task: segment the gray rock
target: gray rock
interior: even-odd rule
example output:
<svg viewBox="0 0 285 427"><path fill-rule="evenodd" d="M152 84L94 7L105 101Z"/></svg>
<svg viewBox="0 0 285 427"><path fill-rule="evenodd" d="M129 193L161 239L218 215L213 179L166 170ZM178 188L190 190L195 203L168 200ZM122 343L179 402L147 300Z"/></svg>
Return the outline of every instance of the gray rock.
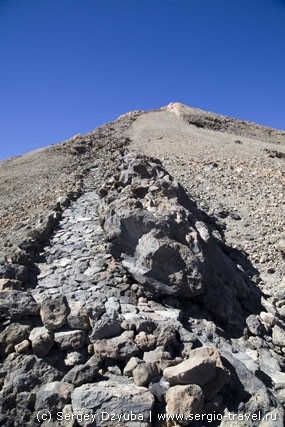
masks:
<svg viewBox="0 0 285 427"><path fill-rule="evenodd" d="M90 318L93 323L91 324L93 325L97 322L100 317L105 313L106 309L104 303L100 299L94 298L93 297L91 301L88 301L88 296L83 293L82 294L82 304L85 306L86 312Z"/></svg>
<svg viewBox="0 0 285 427"><path fill-rule="evenodd" d="M94 366L98 367L101 366L102 362L102 360L99 355L93 354L88 360L86 363L87 365Z"/></svg>
<svg viewBox="0 0 285 427"><path fill-rule="evenodd" d="M215 377L216 369L215 359L213 358L195 357L197 358L191 358L177 365L170 367L166 368L163 373L164 377L173 385L182 384L195 384L204 385Z"/></svg>
<svg viewBox="0 0 285 427"><path fill-rule="evenodd" d="M89 317L84 312L77 310L79 311L73 311L68 315L67 319L67 323L70 328L75 329L80 329L88 331L91 327Z"/></svg>
<svg viewBox="0 0 285 427"><path fill-rule="evenodd" d="M6 358L3 365L4 370L8 372L5 378L5 382L2 391L6 399L14 399L18 394L27 392L31 393L32 390L42 384L53 382L62 378L62 373L49 365L41 359L38 359L36 356L24 355L13 353ZM14 405L10 416L18 409ZM30 405L28 399L26 399L24 405ZM3 402L5 409L5 401L0 402L0 407ZM25 407L27 410L27 406L23 406Z"/></svg>
<svg viewBox="0 0 285 427"><path fill-rule="evenodd" d="M36 395L35 410L37 411L46 410L48 409L52 415L58 414L57 412L61 411L66 404L70 403L71 397L71 393L75 387L67 382L62 382L56 381L44 385L40 387Z"/></svg>
<svg viewBox="0 0 285 427"><path fill-rule="evenodd" d="M277 372L279 371L270 374L270 378L271 378L274 384L275 389L278 390L284 390L285 388L285 373L283 372Z"/></svg>
<svg viewBox="0 0 285 427"><path fill-rule="evenodd" d="M285 345L285 329L277 325L275 325L272 330L272 340L274 344L280 347L284 347Z"/></svg>
<svg viewBox="0 0 285 427"><path fill-rule="evenodd" d="M162 346L166 349L168 349L179 345L179 335L176 327L170 322L161 322L157 327L153 333L154 335L157 339L157 346Z"/></svg>
<svg viewBox="0 0 285 427"><path fill-rule="evenodd" d="M15 345L15 352L18 353L22 353L26 352L29 348L30 346L30 342L28 340L24 340L22 341L18 344Z"/></svg>
<svg viewBox="0 0 285 427"><path fill-rule="evenodd" d="M0 312L9 317L13 320L17 320L21 319L26 316L36 316L39 311L39 306L31 294L25 292L14 290L10 290L8 291L4 291L0 292Z"/></svg>
<svg viewBox="0 0 285 427"><path fill-rule="evenodd" d="M107 313L112 313L117 312L117 314L120 310L120 304L118 300L116 298L112 297L110 299L109 297L105 304L105 306Z"/></svg>
<svg viewBox="0 0 285 427"><path fill-rule="evenodd" d="M139 363L142 363L141 359L140 359L137 357L132 357L127 363L123 371L123 374L128 377L131 377L135 368L137 367Z"/></svg>
<svg viewBox="0 0 285 427"><path fill-rule="evenodd" d="M263 324L267 332L271 331L272 327L278 323L278 319L277 316L276 316L271 313L264 312L260 312L259 316L260 314L261 321Z"/></svg>
<svg viewBox="0 0 285 427"><path fill-rule="evenodd" d="M273 357L269 350L261 348L259 351L259 356L258 360L260 367L260 369L264 372L269 376L271 376L271 374L282 370L276 358Z"/></svg>
<svg viewBox="0 0 285 427"><path fill-rule="evenodd" d="M251 315L247 317L246 322L248 328L250 332L254 335L262 336L265 332L265 329L263 325L259 319L255 315Z"/></svg>
<svg viewBox="0 0 285 427"><path fill-rule="evenodd" d="M164 351L164 347L162 346L158 346L160 347L156 347L154 350L150 351L145 351L144 353L143 360L147 363L151 363L155 364L156 363L160 363L161 360L163 356Z"/></svg>
<svg viewBox="0 0 285 427"><path fill-rule="evenodd" d="M225 372L225 381L223 385L227 382L226 379L227 375L220 359L219 354L214 347L203 347L191 351L188 359L177 365L165 369L163 373L164 377L173 385L184 384L196 384L202 386L204 386L212 381L216 377L218 370Z"/></svg>
<svg viewBox="0 0 285 427"><path fill-rule="evenodd" d="M161 355L160 361L158 366L162 372L167 368L173 366L175 366L181 363L184 360L180 357L177 357L173 358L169 352L163 351Z"/></svg>
<svg viewBox="0 0 285 427"><path fill-rule="evenodd" d="M19 281L24 282L28 279L29 272L27 268L25 266L16 264L8 264L4 265L0 265L0 278L10 279L14 279Z"/></svg>
<svg viewBox="0 0 285 427"><path fill-rule="evenodd" d="M133 379L136 385L141 386L148 386L152 378L156 377L159 373L159 370L157 364L145 363L139 363L135 368L132 373Z"/></svg>
<svg viewBox="0 0 285 427"><path fill-rule="evenodd" d="M149 389L151 392L158 400L159 401L163 403L165 402L165 397L166 393L170 387L170 385L168 381L166 381L164 377L158 377L152 380L149 385Z"/></svg>
<svg viewBox="0 0 285 427"><path fill-rule="evenodd" d="M148 319L141 313L138 313L140 314L129 312L131 313L125 313L121 316L125 319L124 320L121 325L124 329L129 330L135 330L138 332L136 333L145 332L150 333L155 329L156 325L155 321Z"/></svg>
<svg viewBox="0 0 285 427"><path fill-rule="evenodd" d="M102 339L94 342L94 353L101 357L102 359L106 359L110 358L120 360L127 360L136 355L140 352L138 348L133 341L134 337L134 331L125 331L118 337L107 339Z"/></svg>
<svg viewBox="0 0 285 427"><path fill-rule="evenodd" d="M203 410L204 402L204 396L201 388L197 385L178 385L169 388L166 393L166 407L167 413L172 414L180 415L179 424L182 425L189 425L189 421L195 420L195 414L201 414ZM189 420L190 413L194 418Z"/></svg>
<svg viewBox="0 0 285 427"><path fill-rule="evenodd" d="M256 374L259 369L259 368L258 364L246 353L240 352L239 353L235 353L235 358L241 361L246 367L249 370L253 373Z"/></svg>
<svg viewBox="0 0 285 427"><path fill-rule="evenodd" d="M154 166L146 159L127 158L128 170L133 172L133 178L130 184L124 187L124 191L118 193L116 184L109 189L109 195L102 202L100 206L100 216L104 229L111 244L111 250L116 258L122 260L122 264L147 293L156 297L176 295L190 297L201 295L201 301L213 315L216 320L226 323L233 317L236 322L239 317L241 328L243 320L242 309L237 299L243 300L246 305L254 304L253 299L248 299L250 292L246 276L229 257L225 254L221 248L220 240L216 239L206 223L202 221L202 214L195 208L184 190L158 165ZM134 168L137 163L147 172L144 178L134 172ZM117 182L118 177L114 174L114 181L119 185L123 185ZM119 169L123 171L124 165Z"/></svg>
<svg viewBox="0 0 285 427"><path fill-rule="evenodd" d="M259 379L250 371L246 367L242 362L235 358L233 354L225 351L220 351L227 369L231 370L231 375L225 401L229 400L232 392L231 401L237 402L246 401L243 410L245 412L249 412L254 413L260 411L263 415L270 411L272 403L271 397L264 383Z"/></svg>
<svg viewBox="0 0 285 427"><path fill-rule="evenodd" d="M277 309L278 312L280 316L284 321L285 318L285 304L283 305ZM277 323L276 321L275 323Z"/></svg>
<svg viewBox="0 0 285 427"><path fill-rule="evenodd" d="M121 324L122 320L121 316L115 312L110 313L106 312L94 325L93 329L90 336L90 341L93 342L96 340L104 338L110 338L120 334L122 330Z"/></svg>
<svg viewBox="0 0 285 427"><path fill-rule="evenodd" d="M120 376L120 382L104 381L93 384L86 384L76 388L72 394L72 406L75 413L90 414L97 414L96 419L96 423L91 424L85 421L78 422L80 426L85 427L92 425L111 427L115 424L119 426L127 425L131 427L150 427L149 416L153 406L154 400L152 395L145 387L139 387L128 381L124 382ZM141 415L141 419L132 420L129 418L132 414ZM114 414L117 418L111 419L110 414ZM117 419L119 414L122 414L121 420Z"/></svg>
<svg viewBox="0 0 285 427"><path fill-rule="evenodd" d="M139 332L141 333L137 334L134 341L138 348L144 351L149 351L154 349L156 345L157 341L157 339L154 335L150 334L148 334L145 332Z"/></svg>
<svg viewBox="0 0 285 427"><path fill-rule="evenodd" d="M99 368L95 365L86 364L84 365L79 365L75 366L64 376L63 380L72 384L76 387L81 386L82 384L94 382L94 379L99 376L98 375Z"/></svg>
<svg viewBox="0 0 285 427"><path fill-rule="evenodd" d="M181 310L180 309L172 308L167 307L166 309L165 307L162 309L157 309L155 310L155 314L161 318L161 320L167 320L170 322L176 323L180 322L183 316L183 314Z"/></svg>
<svg viewBox="0 0 285 427"><path fill-rule="evenodd" d="M40 314L44 325L47 329L51 330L55 330L59 329L66 324L68 314L70 312L67 301L65 296L61 296L44 301L41 305Z"/></svg>
<svg viewBox="0 0 285 427"><path fill-rule="evenodd" d="M35 327L31 332L29 336L29 339L31 343L34 354L38 356L39 357L45 357L48 353L54 344L53 337L53 333L46 328L44 327Z"/></svg>
<svg viewBox="0 0 285 427"><path fill-rule="evenodd" d="M137 307L131 304L126 303L122 303L121 306L121 310L122 314L127 313L133 313L137 314L139 311Z"/></svg>
<svg viewBox="0 0 285 427"><path fill-rule="evenodd" d="M4 357L9 354L15 350L15 346L20 343L24 340L27 339L32 328L32 326L28 323L12 323L6 327L0 334L0 338L1 346L0 350L1 352L1 356Z"/></svg>
<svg viewBox="0 0 285 427"><path fill-rule="evenodd" d="M126 256L121 264L133 275L134 279L155 295L175 295L180 294L188 297L192 297L200 294L203 289L202 274L201 276L202 265L201 260L188 247L178 243L166 237L162 238L158 238L158 233L154 231L147 232L140 238L133 258Z"/></svg>
<svg viewBox="0 0 285 427"><path fill-rule="evenodd" d="M61 331L55 332L54 337L54 341L57 343L61 350L75 349L79 349L83 347L86 343L87 337L85 331L79 330L63 330L65 331Z"/></svg>

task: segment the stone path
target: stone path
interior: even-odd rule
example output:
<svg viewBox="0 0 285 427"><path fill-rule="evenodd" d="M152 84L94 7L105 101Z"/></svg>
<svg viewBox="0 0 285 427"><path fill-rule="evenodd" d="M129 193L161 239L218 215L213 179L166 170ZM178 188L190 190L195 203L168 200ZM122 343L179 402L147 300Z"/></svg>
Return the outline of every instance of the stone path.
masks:
<svg viewBox="0 0 285 427"><path fill-rule="evenodd" d="M47 296L63 293L66 295L67 299L71 301L84 292L90 295L98 290L98 278L101 272L105 270L108 256L95 256L100 250L102 245L103 231L100 226L97 212L98 196L95 192L88 192L83 195L66 209L60 222L58 228L50 242L50 246L46 247L42 254L42 262L38 263L40 271L38 278L38 285L33 293L38 302L42 302Z"/></svg>

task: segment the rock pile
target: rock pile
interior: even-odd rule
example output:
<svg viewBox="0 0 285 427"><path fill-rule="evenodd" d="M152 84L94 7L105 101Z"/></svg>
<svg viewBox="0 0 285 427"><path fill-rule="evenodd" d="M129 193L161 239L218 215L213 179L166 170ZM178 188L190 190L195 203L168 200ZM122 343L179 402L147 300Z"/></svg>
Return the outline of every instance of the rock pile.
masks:
<svg viewBox="0 0 285 427"><path fill-rule="evenodd" d="M58 226L44 247L40 245L25 265L25 258L1 267L0 313L1 317L0 426L57 426L105 426L122 425L147 427L153 425L216 425L231 426L229 414L255 415L250 425L271 426L270 420L259 421L267 414L275 415L274 426L282 426L284 417L282 406L284 402L285 328L280 300L285 301L284 289L280 288L279 300L265 299L244 272L242 266L246 261L244 254L227 247L213 221L193 204L182 187L167 173L160 161L114 150L111 161L113 168L102 177L102 169L92 168L84 192L64 210ZM165 415L180 414L180 419L158 421ZM215 424L208 421L213 414L220 414Z"/></svg>

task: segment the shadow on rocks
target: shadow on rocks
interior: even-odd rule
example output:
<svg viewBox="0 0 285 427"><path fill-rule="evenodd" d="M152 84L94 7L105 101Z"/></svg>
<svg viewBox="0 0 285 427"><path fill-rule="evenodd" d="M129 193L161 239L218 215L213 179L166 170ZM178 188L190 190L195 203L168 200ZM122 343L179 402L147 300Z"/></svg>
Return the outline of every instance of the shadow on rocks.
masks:
<svg viewBox="0 0 285 427"><path fill-rule="evenodd" d="M113 177L107 179L101 192L100 219L113 256L120 261L131 278L141 286L146 296L158 300L167 297L178 299L191 314L191 304L201 308L195 311L198 318L209 319L225 331L227 337L238 337L243 335L247 317L251 314L258 314L261 309L261 293L251 279L257 274L244 252L228 247L214 220L198 209L189 197L183 187L174 180L163 167L160 160L127 154L121 157L120 162L108 175Z"/></svg>

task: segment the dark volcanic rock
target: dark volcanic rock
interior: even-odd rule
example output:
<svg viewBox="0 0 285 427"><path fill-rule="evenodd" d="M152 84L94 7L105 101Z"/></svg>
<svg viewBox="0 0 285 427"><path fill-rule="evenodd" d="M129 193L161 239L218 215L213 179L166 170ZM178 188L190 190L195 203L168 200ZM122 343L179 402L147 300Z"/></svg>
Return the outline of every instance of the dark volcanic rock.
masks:
<svg viewBox="0 0 285 427"><path fill-rule="evenodd" d="M120 168L121 173L114 174L115 179L102 203L100 210L100 217L114 256L122 260L122 264L138 283L142 285L146 292L155 297L170 295L190 298L200 296L209 311L222 321L228 321L238 305L238 299L245 299L250 293L245 276L239 271L233 261L225 254L219 241L213 236L211 226L202 220L203 214L195 208L183 188L168 175L159 161L126 155ZM128 180L122 180L122 172L128 175ZM136 191L143 187L144 191Z"/></svg>
<svg viewBox="0 0 285 427"><path fill-rule="evenodd" d="M3 365L2 371L7 373L5 377L3 387L0 393L0 424L4 426L11 426L12 419L15 424L24 425L30 421L34 423L35 412L33 415L36 394L40 385L49 383L58 380L62 379L62 374L57 370L35 356L16 355L15 353L8 356Z"/></svg>
<svg viewBox="0 0 285 427"><path fill-rule="evenodd" d="M30 293L14 290L10 290L1 292L0 293L0 313L4 314L14 320L20 319L26 316L36 316L39 311L39 306L33 297Z"/></svg>
<svg viewBox="0 0 285 427"><path fill-rule="evenodd" d="M150 391L143 387L139 387L127 380L121 381L116 380L102 381L95 384L86 384L76 388L72 394L72 404L74 412L82 413L97 414L96 421L96 425L110 427L114 426L114 419L106 419L106 414L125 414L125 417L130 416L131 412L135 414L140 414L142 420L136 420L141 427L148 427L152 424L149 421L149 416L153 406L154 399ZM125 419L126 425L132 425L131 419ZM86 426L91 425L83 421L78 424L81 426Z"/></svg>

